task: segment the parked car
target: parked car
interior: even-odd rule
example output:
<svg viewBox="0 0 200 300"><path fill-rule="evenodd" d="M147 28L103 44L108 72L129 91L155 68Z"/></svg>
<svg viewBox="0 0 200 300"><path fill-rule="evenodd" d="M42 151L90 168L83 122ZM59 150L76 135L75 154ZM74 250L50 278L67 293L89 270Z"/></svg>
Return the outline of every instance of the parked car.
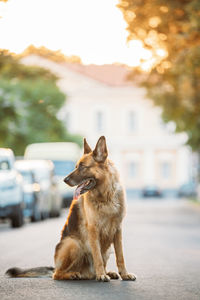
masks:
<svg viewBox="0 0 200 300"><path fill-rule="evenodd" d="M197 193L196 190L197 190L197 186L196 186L195 182L189 182L184 184L179 188L178 195L180 197L195 197Z"/></svg>
<svg viewBox="0 0 200 300"><path fill-rule="evenodd" d="M57 180L54 173L54 167L53 163L49 160L24 160L16 162L19 164L24 164L28 165L30 170L33 172L35 180L40 186L40 191L42 199L40 203L40 207L41 215L42 219L46 219L50 216L54 217L55 216L59 216L61 211L62 205L62 200L61 195L58 189L58 185Z"/></svg>
<svg viewBox="0 0 200 300"><path fill-rule="evenodd" d="M34 173L28 161L22 160L15 162L15 166L18 171L19 171L23 178L24 203L25 207L24 208L24 216L29 217L30 217L31 221L34 222L41 220L42 215L43 211L43 196L40 187L39 183L36 181Z"/></svg>
<svg viewBox="0 0 200 300"><path fill-rule="evenodd" d="M0 218L4 219L8 217L11 221L11 227L21 227L24 222L24 218L23 213L24 205L23 182L22 177L15 168L14 164L15 158L12 150L8 149L0 148Z"/></svg>
<svg viewBox="0 0 200 300"><path fill-rule="evenodd" d="M63 181L64 177L71 172L72 172L75 167L76 162L80 156L80 149L78 145L74 143L68 142L58 142L54 143L37 143L28 145L25 151L24 155L25 159L48 159L54 162L55 170L55 175L57 176L59 184L59 189L61 193L63 200L63 206L65 207L70 205L73 195L74 189L66 185Z"/></svg>
<svg viewBox="0 0 200 300"><path fill-rule="evenodd" d="M149 186L144 187L142 191L143 198L144 197L161 197L162 195L162 194L160 190L157 186L153 185L149 185Z"/></svg>

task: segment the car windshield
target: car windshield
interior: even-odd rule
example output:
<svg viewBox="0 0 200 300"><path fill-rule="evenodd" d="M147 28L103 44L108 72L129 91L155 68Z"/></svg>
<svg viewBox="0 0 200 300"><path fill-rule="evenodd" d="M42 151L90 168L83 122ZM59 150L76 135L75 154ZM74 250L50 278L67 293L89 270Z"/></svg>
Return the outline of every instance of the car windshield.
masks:
<svg viewBox="0 0 200 300"><path fill-rule="evenodd" d="M35 175L37 180L40 181L44 181L48 180L49 182L51 175L51 173L49 169L44 167L40 168L42 167L38 168L35 168Z"/></svg>
<svg viewBox="0 0 200 300"><path fill-rule="evenodd" d="M0 171L9 170L10 170L10 164L7 158L5 157L0 157Z"/></svg>
<svg viewBox="0 0 200 300"><path fill-rule="evenodd" d="M24 183L30 184L33 183L33 178L31 172L25 171L20 171L20 172L23 177Z"/></svg>
<svg viewBox="0 0 200 300"><path fill-rule="evenodd" d="M65 176L74 170L75 166L75 163L73 161L69 161L53 160L53 161L55 168L54 170L55 174L55 175L60 176Z"/></svg>

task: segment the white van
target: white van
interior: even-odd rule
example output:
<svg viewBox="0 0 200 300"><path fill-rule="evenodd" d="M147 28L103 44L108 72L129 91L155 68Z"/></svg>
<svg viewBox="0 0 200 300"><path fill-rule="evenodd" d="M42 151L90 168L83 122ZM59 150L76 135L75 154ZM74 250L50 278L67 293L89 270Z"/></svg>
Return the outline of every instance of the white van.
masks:
<svg viewBox="0 0 200 300"><path fill-rule="evenodd" d="M57 142L53 143L38 143L27 145L24 156L25 159L45 159L53 161L55 167L54 172L58 179L59 190L60 190L63 200L63 205L68 207L73 197L73 193L74 189L66 185L63 181L64 177L74 170L76 162L80 157L80 149L78 145L74 143L68 142Z"/></svg>

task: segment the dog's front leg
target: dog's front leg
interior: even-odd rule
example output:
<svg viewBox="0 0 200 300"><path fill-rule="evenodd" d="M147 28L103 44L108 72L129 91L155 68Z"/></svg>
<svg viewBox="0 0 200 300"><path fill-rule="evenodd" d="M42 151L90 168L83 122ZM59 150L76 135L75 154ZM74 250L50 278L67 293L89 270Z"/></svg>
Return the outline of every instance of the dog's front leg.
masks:
<svg viewBox="0 0 200 300"><path fill-rule="evenodd" d="M101 251L99 240L99 233L96 228L95 226L90 226L88 229L89 240L93 258L95 270L96 272L96 279L99 281L106 281L104 282L110 281L110 277L107 275L106 275L103 261Z"/></svg>
<svg viewBox="0 0 200 300"><path fill-rule="evenodd" d="M123 280L135 280L136 278L136 276L132 274L129 274L126 269L124 260L122 244L122 232L121 228L119 229L118 229L114 237L114 245L116 257L116 261L118 269L120 275Z"/></svg>

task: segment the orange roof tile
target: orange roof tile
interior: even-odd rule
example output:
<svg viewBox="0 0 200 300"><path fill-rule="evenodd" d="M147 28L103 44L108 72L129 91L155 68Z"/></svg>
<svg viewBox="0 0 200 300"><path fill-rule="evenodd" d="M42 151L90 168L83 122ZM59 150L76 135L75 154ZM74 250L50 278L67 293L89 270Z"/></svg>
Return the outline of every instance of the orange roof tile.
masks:
<svg viewBox="0 0 200 300"><path fill-rule="evenodd" d="M115 86L133 86L133 82L129 80L128 79L128 75L129 76L131 72L131 68L126 67L126 66L114 64L112 65L86 65L75 63L65 63L65 66L70 69L76 72L78 72L93 79L108 85Z"/></svg>

